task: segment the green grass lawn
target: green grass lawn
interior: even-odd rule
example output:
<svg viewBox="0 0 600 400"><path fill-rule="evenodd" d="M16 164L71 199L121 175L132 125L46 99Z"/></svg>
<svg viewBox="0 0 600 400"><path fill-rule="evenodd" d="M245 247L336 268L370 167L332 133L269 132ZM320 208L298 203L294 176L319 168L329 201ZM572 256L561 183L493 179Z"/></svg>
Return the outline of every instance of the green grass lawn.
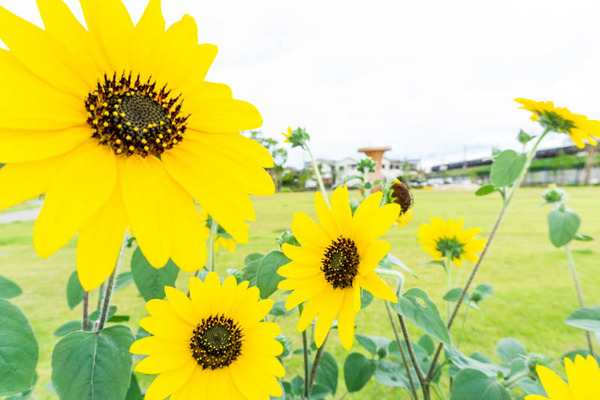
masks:
<svg viewBox="0 0 600 400"><path fill-rule="evenodd" d="M557 358L568 350L586 347L583 332L567 326L562 321L578 307L564 250L553 248L548 239L546 217L550 207L541 207L540 188L526 188L519 192L474 283L488 283L494 286L495 296L482 302L481 311L470 311L467 327L468 334L460 347L466 355L477 350L497 360L494 349L498 340L504 337L513 337L524 343L530 351L550 355ZM36 392L39 399L55 399L43 386L50 380L50 362L52 349L58 339L52 334L64 322L80 318L81 306L72 311L68 309L65 294L65 285L75 266L75 240L71 242L56 254L44 261L32 250L32 221L0 225L0 274L18 283L23 288L24 294L12 300L22 308L32 324L40 345L39 380ZM501 200L495 196L478 198L469 192L435 191L415 191L414 218L408 226L401 228L394 227L384 237L392 243L392 252L409 266L420 278L407 276L406 287L423 287L438 303L443 315L446 309L441 299L446 290L446 277L441 267L422 264L430 260L427 254L419 249L416 236L418 226L433 216L465 218L464 227L482 227L482 236L489 234L501 205ZM238 246L234 254L221 250L217 255L217 269L222 272L229 268L242 268L244 256L254 252L267 252L278 247L273 239L284 229L289 228L294 211L304 211L315 217L312 193L282 193L271 197L254 199L257 221L251 225L250 244ZM572 248L588 306L600 304L599 249L597 242L573 242ZM569 206L579 212L583 221L580 232L600 238L599 187L591 188L569 188ZM357 316L357 333L393 337L382 301L375 300L372 305ZM133 284L115 294L114 302L118 307L118 313L131 315L130 327L136 331L138 321L146 315L143 301ZM380 387L372 380L362 392L346 395L344 399L365 399L379 398L409 399L403 390ZM293 337L295 346L300 346L300 337L295 331L296 315L280 320L285 335ZM328 348L341 362L345 354L335 332L328 342ZM301 371L300 356L295 356L286 363L288 380ZM466 279L473 265L468 263L461 271L462 282ZM181 273L178 284L186 289L189 274ZM342 375L336 399L345 392ZM364 351L356 341L352 351ZM417 339L418 331L413 329L413 337Z"/></svg>

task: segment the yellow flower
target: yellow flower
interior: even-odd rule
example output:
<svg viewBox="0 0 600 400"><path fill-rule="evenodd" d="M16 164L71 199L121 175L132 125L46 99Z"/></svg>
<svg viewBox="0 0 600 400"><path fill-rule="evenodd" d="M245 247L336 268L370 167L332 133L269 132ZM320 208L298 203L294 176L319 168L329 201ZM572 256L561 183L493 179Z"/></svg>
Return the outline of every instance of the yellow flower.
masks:
<svg viewBox="0 0 600 400"><path fill-rule="evenodd" d="M39 0L38 4L45 29L41 29L0 7L0 38L11 51L0 51L0 163L8 164L0 170L0 210L45 193L45 201L34 229L34 247L44 259L54 253L78 233L77 266L82 285L88 291L100 285L113 270L126 229L131 229L148 261L159 269L171 258L182 270L191 271L202 268L206 255L204 243L208 233L201 223L193 199L238 241L248 242L247 221L255 218L248 194L271 195L274 191L273 181L263 167L272 167L272 158L265 148L236 132L259 127L262 123L260 114L252 104L233 99L229 86L204 81L205 76L217 52L216 45L198 44L197 27L192 17L185 16L166 30L159 0L151 0L136 27L121 0L81 0L88 30L84 28L61 0Z"/></svg>
<svg viewBox="0 0 600 400"><path fill-rule="evenodd" d="M348 350L352 345L354 334L354 323L355 315L360 309L361 288L370 292L376 297L394 302L398 300L394 293L375 272L378 262L390 251L390 244L385 241L377 241L394 223L398 215L399 207L396 203L379 207L383 196L381 192L369 195L352 215L346 187L339 187L333 192L330 209L319 191L315 196L315 206L319 224L302 212L294 213L291 230L301 247L283 244L282 249L285 255L293 261L278 269L278 274L288 279L281 281L278 287L283 290L293 290L286 302L286 308L289 310L307 301L297 326L300 332L305 330L318 315L315 332L316 346L321 347L336 317L338 321L338 331L343 346Z"/></svg>
<svg viewBox="0 0 600 400"><path fill-rule="evenodd" d="M549 184L548 187L549 189L553 189L556 188L556 184L552 183L554 184Z"/></svg>
<svg viewBox="0 0 600 400"><path fill-rule="evenodd" d="M228 250L232 253L235 252L235 248L236 244L235 240L228 238L217 236L215 240L214 247L215 252L221 247Z"/></svg>
<svg viewBox="0 0 600 400"><path fill-rule="evenodd" d="M392 185L390 189L391 195L391 201L395 202L395 203L400 205L401 209L396 222L399 227L402 227L408 224L412 218L412 207L414 203L412 194L409 187L407 183L402 182L397 178Z"/></svg>
<svg viewBox="0 0 600 400"><path fill-rule="evenodd" d="M584 359L581 355L577 355L574 362L567 358L564 359L565 367L568 379L568 383L550 369L543 366L538 365L536 369L539 377L543 385L548 397L537 395L527 395L524 400L596 400L600 399L600 369L597 362L593 356L589 355Z"/></svg>
<svg viewBox="0 0 600 400"><path fill-rule="evenodd" d="M149 387L145 396L145 400L161 400L169 397L173 400L198 400L218 398L227 399L269 399L269 394L276 397L283 395L276 377L284 377L284 367L275 357L283 352L283 347L274 337L280 334L280 328L275 322L261 322L272 308L273 300L259 300L259 290L255 287L248 288L248 281L237 284L235 277L229 276L221 285L218 274L210 272L203 281L194 277L189 280L190 298L173 287L165 287L167 300L151 299L146 306L151 316L142 319L139 325L153 335L134 342L130 349L131 353L149 355L136 365L135 371L147 374L159 374Z"/></svg>
<svg viewBox="0 0 600 400"><path fill-rule="evenodd" d="M280 133L285 137L286 137L286 140L283 141L286 143L291 143L289 139L292 134L292 128L288 126L287 133L283 132Z"/></svg>
<svg viewBox="0 0 600 400"><path fill-rule="evenodd" d="M572 113L567 108L555 107L553 102L539 102L522 98L518 98L514 100L523 106L519 108L532 112L531 120L540 122L543 127L556 132L568 134L578 148L585 148L584 140L586 140L594 147L597 143L591 136L600 136L600 121L593 120L589 120L586 116Z"/></svg>
<svg viewBox="0 0 600 400"><path fill-rule="evenodd" d="M453 262L458 266L462 266L464 260L476 263L479 258L475 253L482 251L487 241L488 240L475 238L481 229L474 228L468 229L463 231L463 218L455 222L451 217L447 222L441 218L431 217L431 225L423 224L419 227L418 232L419 243L423 244L422 249L432 255L435 261L440 261L443 257L450 256Z"/></svg>

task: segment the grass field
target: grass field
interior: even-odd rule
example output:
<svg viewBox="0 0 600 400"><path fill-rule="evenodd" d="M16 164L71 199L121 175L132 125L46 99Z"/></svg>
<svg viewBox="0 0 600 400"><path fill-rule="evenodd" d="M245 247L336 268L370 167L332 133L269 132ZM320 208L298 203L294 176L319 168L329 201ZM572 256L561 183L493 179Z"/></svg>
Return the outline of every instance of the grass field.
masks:
<svg viewBox="0 0 600 400"><path fill-rule="evenodd" d="M568 350L586 347L582 331L566 326L562 321L578 306L564 251L553 247L548 240L546 217L549 207L540 207L540 188L526 188L519 192L489 252L475 283L488 283L494 286L495 296L483 302L481 311L470 311L467 327L468 335L463 341L462 349L467 355L476 350L496 359L494 350L499 338L508 337L519 339L530 350L557 358ZM32 324L40 344L39 380L36 394L39 399L54 399L43 386L49 381L51 352L58 339L52 335L54 330L65 322L80 318L81 306L72 311L68 309L65 294L65 286L75 262L75 240L47 260L40 259L32 249L32 221L0 225L0 274L18 283L25 293L13 300L25 312ZM489 233L501 205L500 199L493 196L478 199L471 192L435 191L416 191L413 221L407 227L391 229L384 237L392 243L392 252L416 272L419 278L407 276L406 287L422 287L438 302L443 315L446 310L441 299L446 290L445 276L441 267L421 265L431 259L419 247L416 237L417 227L432 216L465 217L465 227L481 227L483 236ZM314 217L313 193L281 193L270 198L254 198L257 220L251 227L250 244L238 246L234 254L222 251L217 254L217 269L222 272L227 268L242 268L245 255L254 252L266 252L277 247L274 237L290 226L293 212L301 210ZM572 246L587 304L600 304L600 248L597 242L574 242ZM580 231L600 239L600 187L590 188L569 188L570 197L569 206L579 212L583 221ZM359 314L357 320L357 333L393 337L382 301L376 300L369 308ZM146 315L143 300L131 284L115 295L114 302L119 308L118 314L131 314L130 326L136 331L138 321ZM344 399L365 399L380 398L409 399L403 390L379 387L373 380L359 394L347 394ZM294 338L295 347L300 345L299 335L295 331L296 315L280 320L285 335ZM332 334L327 347L342 361L344 353L336 334ZM300 356L296 356L286 364L289 379L301 371ZM473 265L468 263L461 271L463 283ZM336 399L346 392L341 375ZM188 275L181 273L179 283L184 288ZM353 351L364 351L355 341Z"/></svg>

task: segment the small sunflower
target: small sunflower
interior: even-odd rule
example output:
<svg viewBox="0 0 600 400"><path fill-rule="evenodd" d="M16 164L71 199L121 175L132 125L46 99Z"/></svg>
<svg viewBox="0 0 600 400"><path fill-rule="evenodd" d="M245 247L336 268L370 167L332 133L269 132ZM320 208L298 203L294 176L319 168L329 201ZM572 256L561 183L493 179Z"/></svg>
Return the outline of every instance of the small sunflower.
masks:
<svg viewBox="0 0 600 400"><path fill-rule="evenodd" d="M560 133L568 134L578 148L585 148L584 140L588 141L594 147L597 143L592 136L600 137L600 121L593 120L589 120L586 116L572 113L567 108L555 107L553 102L539 102L522 98L518 98L514 100L523 106L519 108L532 112L531 121L537 121L545 128Z"/></svg>
<svg viewBox="0 0 600 400"><path fill-rule="evenodd" d="M536 369L548 397L537 395L527 395L524 400L596 400L600 399L600 368L597 362L593 356L589 355L585 359L580 355L576 355L574 363L571 359L565 358L564 360L568 383L564 381L561 377L547 367L538 365Z"/></svg>
<svg viewBox="0 0 600 400"><path fill-rule="evenodd" d="M292 128L288 126L287 133L283 132L280 133L287 139L283 141L286 143L291 143L290 138L293 132Z"/></svg>
<svg viewBox="0 0 600 400"><path fill-rule="evenodd" d="M399 227L405 226L409 223L412 218L412 209L414 202L414 200L408 184L397 179L396 179L390 188L390 201L400 205L401 209L396 222Z"/></svg>
<svg viewBox="0 0 600 400"><path fill-rule="evenodd" d="M273 181L264 168L273 166L270 153L256 142L237 133L262 125L260 113L249 103L233 99L231 88L204 80L218 49L213 44L199 44L195 20L187 15L166 30L160 0L151 0L136 26L121 0L81 0L87 31L61 0L38 0L38 6L45 29L41 29L0 7L0 38L11 51L0 50L0 163L6 164L0 171L0 210L45 193L45 201L34 228L34 248L43 259L54 253L78 233L77 267L82 285L87 292L100 285L113 270L125 232L130 227L148 261L159 269L171 258L183 270L192 271L203 267L206 256L205 243L208 233L201 223L194 200L239 242L248 242L247 221L254 221L254 210L248 194L269 195L275 192Z"/></svg>
<svg viewBox="0 0 600 400"><path fill-rule="evenodd" d="M419 227L418 232L419 243L424 244L421 249L431 254L436 262L445 257L450 257L453 263L458 266L462 266L464 260L476 263L479 258L475 253L482 251L487 241L488 240L474 237L481 231L477 228L463 230L463 218L455 222L451 217L447 222L440 218L432 217L429 225L424 223Z"/></svg>
<svg viewBox="0 0 600 400"><path fill-rule="evenodd" d="M218 236L215 240L214 247L215 252L221 247L230 251L231 253L235 252L236 243L234 239Z"/></svg>
<svg viewBox="0 0 600 400"><path fill-rule="evenodd" d="M170 396L170 400L198 400L218 398L227 399L269 399L269 395L277 397L283 394L276 377L284 377L284 368L275 356L282 353L283 347L275 338L280 332L280 327L274 322L261 322L271 309L273 300L259 300L259 290L255 287L248 288L247 280L238 285L234 276L229 276L221 285L219 276L211 271L203 281L194 277L189 282L190 298L175 288L165 286L166 300L151 299L146 306L151 316L140 320L140 326L154 335L135 341L130 348L131 353L149 355L136 365L135 371L148 374L158 374L146 392L145 400L162 400Z"/></svg>
<svg viewBox="0 0 600 400"><path fill-rule="evenodd" d="M282 281L279 285L280 290L293 290L286 301L286 308L289 310L307 301L297 326L300 332L305 330L318 315L315 332L316 346L321 347L336 317L338 321L338 331L343 346L348 350L352 345L354 334L354 323L355 315L360 309L361 288L370 292L376 297L394 302L398 300L394 293L375 272L378 262L390 251L390 245L387 241L376 240L394 224L399 212L399 205L391 204L380 207L382 192L374 193L364 200L353 215L348 198L348 191L346 187L339 187L333 192L330 209L320 192L315 194L315 206L319 222L318 224L302 211L294 214L291 230L301 246L294 246L284 243L282 247L283 253L293 261L278 269L278 274L288 279Z"/></svg>

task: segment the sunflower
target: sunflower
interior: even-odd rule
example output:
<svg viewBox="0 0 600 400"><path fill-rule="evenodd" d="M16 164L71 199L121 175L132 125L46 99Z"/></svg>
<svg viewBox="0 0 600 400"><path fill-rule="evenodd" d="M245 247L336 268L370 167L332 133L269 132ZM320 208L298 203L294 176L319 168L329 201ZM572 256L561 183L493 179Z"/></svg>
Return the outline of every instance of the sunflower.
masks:
<svg viewBox="0 0 600 400"><path fill-rule="evenodd" d="M166 30L159 0L151 0L135 27L121 0L80 0L89 31L81 25L61 0L38 0L45 31L0 7L0 38L11 51L0 50L0 163L7 163L0 171L0 186L6 188L0 197L0 210L45 193L45 201L34 228L34 247L44 259L54 253L78 233L77 266L82 285L88 291L100 285L113 270L125 231L130 227L149 263L160 269L171 258L183 270L192 271L203 267L206 254L204 243L208 233L201 223L194 200L239 242L248 242L247 221L255 218L248 194L271 195L275 186L265 168L273 165L268 150L237 132L258 127L262 124L261 115L252 104L234 99L228 86L203 80L218 50L213 44L198 44L197 27L192 17L185 16Z"/></svg>
<svg viewBox="0 0 600 400"><path fill-rule="evenodd" d="M584 140L588 141L593 147L598 143L594 140L592 136L600 137L600 121L593 120L589 120L586 116L572 113L567 108L555 107L553 102L539 102L522 98L518 98L514 100L523 106L519 108L532 112L531 121L537 121L545 128L556 132L568 134L578 148L585 148Z"/></svg>
<svg viewBox="0 0 600 400"><path fill-rule="evenodd" d="M292 136L293 131L291 127L288 127L287 129L287 133L283 132L280 133L286 138L284 141L286 143L291 143L290 140L291 134Z"/></svg>
<svg viewBox="0 0 600 400"><path fill-rule="evenodd" d="M475 263L480 258L475 254L483 249L488 240L474 237L480 232L480 229L474 228L468 229L463 231L463 218L455 222L451 217L447 222L441 218L431 217L431 225L423 224L419 227L417 236L420 243L424 245L420 248L432 255L435 261L439 261L444 257L450 257L453 263L458 266L462 266L464 260Z"/></svg>
<svg viewBox="0 0 600 400"><path fill-rule="evenodd" d="M348 350L352 345L354 334L354 316L360 309L361 288L370 292L375 296L395 303L398 299L394 293L375 272L378 262L390 251L390 244L385 241L376 241L394 224L399 212L399 205L391 204L380 207L382 192L374 193L364 200L353 215L348 198L348 191L346 187L339 187L333 192L330 209L320 192L315 194L315 205L319 224L302 212L294 213L291 230L301 246L294 246L284 243L282 247L283 253L293 261L278 269L278 274L288 279L281 281L278 288L293 291L286 300L286 308L289 310L307 301L297 326L300 332L305 330L318 315L315 332L316 346L321 347L336 317L338 318L338 331L343 346Z"/></svg>
<svg viewBox="0 0 600 400"><path fill-rule="evenodd" d="M275 338L280 332L280 327L275 322L261 322L271 309L273 300L259 300L259 290L255 287L248 288L248 281L237 284L235 277L229 276L221 285L219 277L215 272L210 272L203 281L194 277L189 282L190 298L175 288L165 286L166 300L151 299L146 306L151 316L140 320L140 326L154 335L135 341L130 348L131 353L149 355L136 365L135 371L148 374L159 374L149 387L145 396L145 400L161 400L171 396L170 400L198 400L215 398L232 399L269 399L269 395L281 397L282 391L276 377L284 377L284 368L275 356L282 353L283 347Z"/></svg>
<svg viewBox="0 0 600 400"><path fill-rule="evenodd" d="M571 359L565 358L564 360L568 383L550 369L546 367L538 365L536 369L548 397L537 395L527 395L524 400L595 400L600 399L600 369L597 362L593 356L589 355L585 359L580 355L576 355L574 363Z"/></svg>
<svg viewBox="0 0 600 400"><path fill-rule="evenodd" d="M396 222L399 227L407 225L412 218L412 209L414 202L412 194L409 185L396 179L391 186L389 191L390 201L400 205L401 209Z"/></svg>

